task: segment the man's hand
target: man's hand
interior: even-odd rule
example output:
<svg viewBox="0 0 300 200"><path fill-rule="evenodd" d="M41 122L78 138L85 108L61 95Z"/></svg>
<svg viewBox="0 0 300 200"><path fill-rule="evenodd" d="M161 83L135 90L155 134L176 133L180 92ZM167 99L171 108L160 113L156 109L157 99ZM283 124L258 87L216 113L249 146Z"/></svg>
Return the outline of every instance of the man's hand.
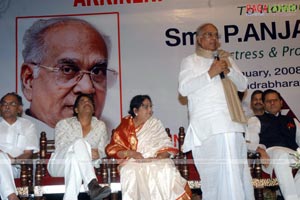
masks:
<svg viewBox="0 0 300 200"><path fill-rule="evenodd" d="M130 150L128 150L128 156L129 158L140 159L144 159L143 155L139 152Z"/></svg>
<svg viewBox="0 0 300 200"><path fill-rule="evenodd" d="M24 153L16 157L14 157L9 154L7 154L10 159L11 159L11 163L14 164L20 163L21 161L19 160L23 160L32 159L33 155L33 150L25 150L22 152Z"/></svg>
<svg viewBox="0 0 300 200"><path fill-rule="evenodd" d="M93 149L91 150L92 156L92 160L96 160L100 158L100 156L98 150L99 149Z"/></svg>
<svg viewBox="0 0 300 200"><path fill-rule="evenodd" d="M266 167L268 167L270 163L270 158L265 149L258 147L256 151L259 153L260 153L260 155L261 163Z"/></svg>
<svg viewBox="0 0 300 200"><path fill-rule="evenodd" d="M12 193L8 196L8 200L20 200L16 194L17 193Z"/></svg>
<svg viewBox="0 0 300 200"><path fill-rule="evenodd" d="M163 159L171 157L169 156L171 155L167 152L162 152L164 153L157 154L156 159Z"/></svg>
<svg viewBox="0 0 300 200"><path fill-rule="evenodd" d="M208 72L208 73L212 79L215 76L219 75L222 72L224 72L224 74L228 74L230 71L229 69L226 61L221 59L219 60L215 59L212 64Z"/></svg>

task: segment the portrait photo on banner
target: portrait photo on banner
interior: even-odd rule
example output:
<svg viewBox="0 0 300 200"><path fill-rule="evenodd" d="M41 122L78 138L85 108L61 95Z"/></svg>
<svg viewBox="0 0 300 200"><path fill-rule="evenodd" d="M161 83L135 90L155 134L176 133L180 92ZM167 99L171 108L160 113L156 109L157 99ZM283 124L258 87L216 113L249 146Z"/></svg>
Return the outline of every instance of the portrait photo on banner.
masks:
<svg viewBox="0 0 300 200"><path fill-rule="evenodd" d="M16 18L16 77L17 93L21 95L24 101L24 112L23 117L28 118L34 121L37 127L38 133L45 131L49 139L53 139L54 127L59 120L73 116L73 105L77 96L82 93L93 94L95 102L95 116L104 121L107 127L108 133L118 125L122 116L121 97L121 76L119 15L115 12L103 13L72 15L58 15L31 17L33 16L22 16Z"/></svg>

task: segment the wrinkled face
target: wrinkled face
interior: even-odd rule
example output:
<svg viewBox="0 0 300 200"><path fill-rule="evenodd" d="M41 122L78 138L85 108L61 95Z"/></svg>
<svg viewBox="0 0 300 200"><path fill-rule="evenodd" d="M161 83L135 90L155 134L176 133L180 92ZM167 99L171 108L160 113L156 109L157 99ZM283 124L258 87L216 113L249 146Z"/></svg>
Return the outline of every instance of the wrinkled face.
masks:
<svg viewBox="0 0 300 200"><path fill-rule="evenodd" d="M262 110L264 107L264 105L262 101L262 94L260 93L256 94L255 94L251 100L251 108L254 110Z"/></svg>
<svg viewBox="0 0 300 200"><path fill-rule="evenodd" d="M213 51L217 50L220 45L219 41L219 37L218 30L212 25L208 25L204 27L201 34L197 36L197 41L203 49Z"/></svg>
<svg viewBox="0 0 300 200"><path fill-rule="evenodd" d="M281 111L282 105L282 100L280 100L279 96L275 93L270 93L266 95L265 98L264 102L265 110L270 113L275 115L276 114Z"/></svg>
<svg viewBox="0 0 300 200"><path fill-rule="evenodd" d="M94 95L95 107L95 116L99 118L100 117L105 103L106 91L106 76L104 76L104 81L96 85L92 78L90 72L94 70L97 66L103 67L103 63L107 62L107 49L103 38L93 29L87 25L76 22L69 22L68 24L52 26L45 34L45 38L47 50L46 53L47 54L41 63L36 63L44 66L58 68L62 66L72 66L78 71L84 71L81 77L63 84L65 79L74 70L67 67L63 69L66 77L62 77L58 78L58 73L49 70L43 67L39 67L39 72L37 77L32 80L32 88L30 109L33 116L43 121L52 127L60 120L67 117L71 117L73 113L73 105L77 96L81 93L92 94Z"/></svg>
<svg viewBox="0 0 300 200"><path fill-rule="evenodd" d="M17 98L16 97L12 95L7 95L3 100L0 105L1 111L1 116L6 120L10 119L12 120L16 120L18 115L18 114L22 112L22 107L18 102Z"/></svg>
<svg viewBox="0 0 300 200"><path fill-rule="evenodd" d="M135 109L135 113L137 114L136 118L141 121L144 122L145 122L153 115L152 104L148 99L145 99L142 104L138 109Z"/></svg>

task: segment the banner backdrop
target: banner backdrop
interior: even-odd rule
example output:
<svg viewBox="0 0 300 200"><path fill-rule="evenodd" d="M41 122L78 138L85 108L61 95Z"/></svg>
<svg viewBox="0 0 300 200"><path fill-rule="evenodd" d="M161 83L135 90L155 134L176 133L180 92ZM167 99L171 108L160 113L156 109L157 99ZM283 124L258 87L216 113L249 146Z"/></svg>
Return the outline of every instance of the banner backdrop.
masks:
<svg viewBox="0 0 300 200"><path fill-rule="evenodd" d="M286 103L285 112L290 112L300 120L300 108L299 104L300 94L299 86L300 76L300 66L299 62L300 50L300 5L298 1L249 1L213 0L209 1L189 0L75 0L53 0L49 1L29 0L2 0L0 8L0 53L1 67L0 92L1 96L8 92L15 91L22 95L20 79L20 71L23 61L21 53L23 48L22 39L25 31L36 19L69 16L86 20L110 37L111 45L109 60L109 66L118 72L117 79L113 85L107 89L107 97L104 110L101 117L108 125L109 131L118 125L122 116L126 116L131 98L138 94L150 94L154 105L154 115L161 120L166 127L170 128L176 143L176 134L180 126L187 128L188 118L186 103L186 99L178 95L178 76L181 60L195 51L195 31L198 26L207 22L213 23L219 28L221 47L231 53L233 58L249 80L247 95L244 99L244 104L247 105L252 91L257 89L264 90L269 88L277 90L281 93ZM30 105L25 97L25 109ZM46 130L49 134L51 139L51 130ZM245 111L250 112L246 107Z"/></svg>

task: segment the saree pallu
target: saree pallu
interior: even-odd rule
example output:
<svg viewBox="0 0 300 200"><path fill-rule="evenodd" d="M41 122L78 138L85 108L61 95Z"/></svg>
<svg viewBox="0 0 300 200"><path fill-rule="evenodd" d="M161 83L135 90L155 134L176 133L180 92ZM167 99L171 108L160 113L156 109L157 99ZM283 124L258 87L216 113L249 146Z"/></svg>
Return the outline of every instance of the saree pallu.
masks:
<svg viewBox="0 0 300 200"><path fill-rule="evenodd" d="M121 178L122 195L122 199L127 200L160 200L191 199L191 191L186 180L182 178L173 161L169 159L139 159L141 160L130 159L123 162L119 166ZM139 128L135 128L131 117L128 116L123 118L122 122L115 132L110 145L108 145L107 150L108 154L112 155L116 155L117 151L129 149L134 150L141 153L144 158L152 158L163 152L168 152L171 154L176 154L179 149L174 148L171 141L166 132L160 120L153 117L147 120L143 126Z"/></svg>

